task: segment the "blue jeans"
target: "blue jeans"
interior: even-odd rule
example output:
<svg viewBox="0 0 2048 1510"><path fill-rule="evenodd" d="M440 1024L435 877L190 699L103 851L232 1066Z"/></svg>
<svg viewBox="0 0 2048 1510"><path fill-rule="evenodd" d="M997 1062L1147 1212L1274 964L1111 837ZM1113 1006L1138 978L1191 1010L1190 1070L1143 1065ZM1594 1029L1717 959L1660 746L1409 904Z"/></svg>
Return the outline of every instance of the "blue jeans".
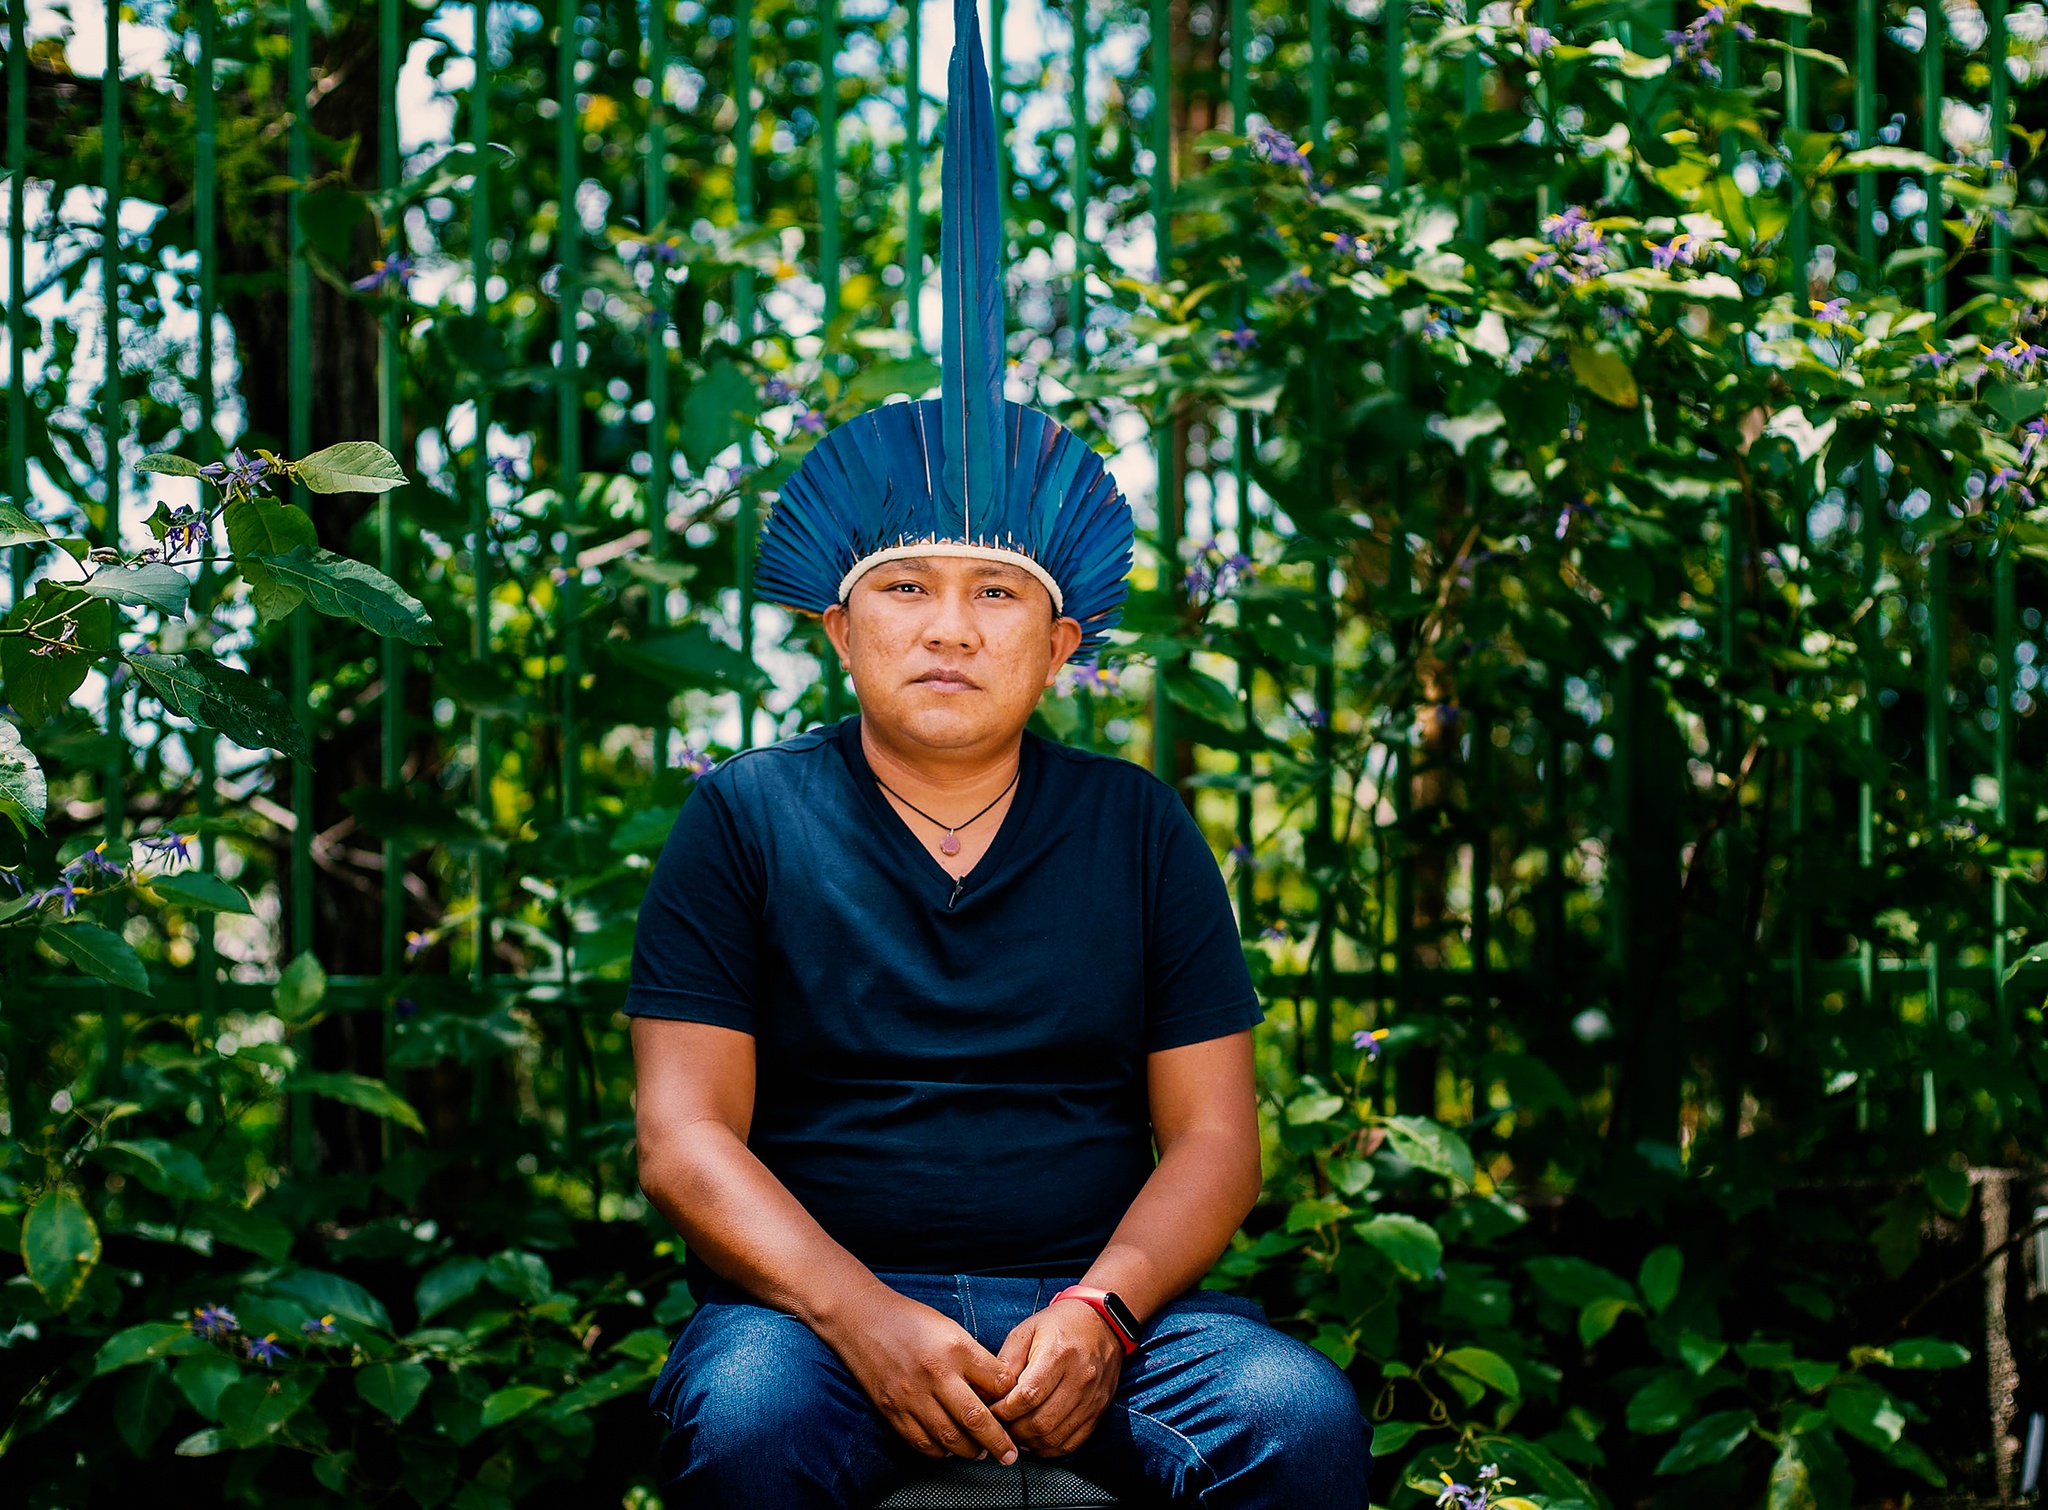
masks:
<svg viewBox="0 0 2048 1510"><path fill-rule="evenodd" d="M1146 1327L1144 1349L1125 1361L1116 1393L1087 1442L1061 1464L1124 1496L1228 1510L1360 1510L1367 1504L1370 1434L1351 1383L1325 1356L1272 1328L1258 1305L1236 1295L1197 1290L1171 1303ZM865 1510L930 1460L917 1455L884 1420L836 1354L799 1319L754 1303L730 1285L717 1283L679 1335L649 1400L670 1427L659 1456L665 1503L694 1510ZM894 1290L947 1314L993 1353L1013 1327L1079 1276L1043 1279L883 1272L878 1277Z"/></svg>

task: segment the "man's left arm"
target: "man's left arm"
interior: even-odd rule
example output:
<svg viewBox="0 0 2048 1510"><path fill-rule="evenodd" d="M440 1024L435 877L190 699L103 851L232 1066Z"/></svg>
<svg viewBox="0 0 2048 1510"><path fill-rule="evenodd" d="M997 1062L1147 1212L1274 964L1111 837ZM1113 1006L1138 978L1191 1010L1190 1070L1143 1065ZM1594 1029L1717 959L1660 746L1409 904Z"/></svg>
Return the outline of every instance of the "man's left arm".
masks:
<svg viewBox="0 0 2048 1510"><path fill-rule="evenodd" d="M1143 1323L1206 1275L1256 1200L1261 1180L1251 1034L1243 1032L1153 1052L1147 1058L1148 1091L1159 1162L1082 1282L1117 1293ZM1086 1438L1117 1387L1124 1352L1113 1330L1093 1308L1076 1299L1049 1306L1020 1323L1006 1339L1000 1359L1019 1373L1017 1384L991 1407L1019 1443L1044 1456L1073 1452Z"/></svg>

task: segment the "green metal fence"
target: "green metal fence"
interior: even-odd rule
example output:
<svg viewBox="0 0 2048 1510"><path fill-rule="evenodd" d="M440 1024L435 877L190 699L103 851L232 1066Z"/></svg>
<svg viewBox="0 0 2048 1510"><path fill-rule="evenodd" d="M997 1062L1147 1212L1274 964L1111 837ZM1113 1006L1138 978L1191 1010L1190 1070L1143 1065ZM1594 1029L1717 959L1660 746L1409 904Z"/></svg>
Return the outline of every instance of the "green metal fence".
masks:
<svg viewBox="0 0 2048 1510"><path fill-rule="evenodd" d="M936 237L919 190L942 132L942 110L917 84L929 48L918 11L828 1L759 13L751 0L633 11L563 0L554 15L474 0L473 80L454 134L475 149L467 196L471 287L488 298L495 244L550 235L554 344L544 372L528 374L518 422L534 438L535 482L554 489L553 527L567 533L553 702L539 717L565 753L552 803L572 821L585 813L586 710L578 702L588 648L574 567L585 504L587 411L598 337L578 317L602 237L587 232L568 188L601 170L642 234L668 226L678 148L729 175L739 220L802 224L803 260L822 299L825 372L851 374L866 348L841 340L843 281L898 266L895 326L915 345L926 261ZM1235 670L1237 698L1249 709L1303 698L1319 716L1310 754L1319 772L1305 829L1315 943L1306 965L1275 975L1268 994L1293 1006L1300 1064L1326 1064L1340 1025L1518 994L1583 1005L1568 977L1582 964L1583 843L1614 860L1624 883L1599 888L1606 940L1622 975L1630 957L1631 847L1646 844L1640 791L1683 778L1680 763L1652 751L1649 668L1638 655L1606 687L1611 715L1574 724L1557 689L1514 706L1478 710L1459 739L1432 749L1389 718L1366 792L1338 771L1336 714L1359 690L1340 681L1336 662ZM1150 0L1149 9L1072 1L1039 14L1047 56L1027 65L1017 47L1017 13L989 7L998 37L1009 37L998 72L999 115L1037 117L1064 97L1072 123L1049 137L1065 161L1046 160L1011 200L1019 250L1041 248L1072 265L1052 274L1039 334L1084 363L1092 314L1113 271L1090 217L1134 220L1128 205L1142 193L1161 275L1171 276L1177 178L1197 162L1186 106L1198 91L1214 120L1238 130L1256 113L1375 173L1398 196L1416 171L1446 172L1444 144L1410 131L1416 111L1477 118L1503 88L1501 65L1457 8ZM1873 0L1808 17L1793 5L1746 13L1764 35L1753 44L1730 41L1719 60L1730 86L1749 79L1774 90L1789 130L1836 114L1864 144L1879 141L1881 99L1933 155L1944 156L1943 103L1982 100L2001 161L2012 115L2004 0L1988 0L1982 37L1943 37L1944 14L1928 10L1917 50ZM2033 822L2014 805L2019 710L2028 707L2019 599L2009 552L1964 599L1937 547L1929 571L1927 633L1913 672L1925 690L1921 751L1927 801L1944 810L1981 775L1997 792L1990 822L2010 837ZM1923 993L1935 1022L1954 992L1988 1002L2000 1023L2037 972L2009 980L2009 883L2002 874L1982 944L1953 955L1937 940L1915 957L1801 913L1776 932L1776 956L1748 962L1749 987L1805 1006L1832 994L1870 1009ZM1192 413L1167 396L1150 407L1156 491L1147 553L1159 581L1177 580L1192 493L1212 531L1253 556L1284 547L1291 526L1251 481L1252 412ZM220 18L210 3L166 15L189 38L170 70L193 91L193 306L199 312L195 394L201 446L213 446L218 192L213 112ZM1819 252L1944 310L1953 290L1916 270L1914 224L1890 222L1876 191L1912 175L1869 175L1852 211L1796 203L1786 236L1797 277ZM9 490L30 497L26 187L30 173L26 18L9 8ZM1127 736L1163 776L1235 775L1203 811L1250 855L1282 824L1262 794L1272 766L1248 746L1226 756L1228 769L1177 749L1181 718L1167 675ZM1810 864L1825 847L1849 843L1868 872L1897 859L1886 849L1885 810L1894 799L1873 775L1856 782L1844 822L1837 772L1795 754L1785 808L1789 864ZM302 455L312 445L314 270L297 201L316 182L306 111L283 111L290 230L288 446ZM490 547L493 408L513 401L489 381L469 393L477 440L443 482L467 519L468 655L478 664L507 653L493 633ZM676 469L678 341L663 303L644 325L634 404L641 404L652 502L643 510L647 553L668 555ZM1437 937L1416 938L1416 790L1426 771L1450 765L1461 792L1449 905ZM102 85L101 316L110 331L123 315L123 91L151 87L108 68ZM313 767L291 762L282 956L314 948L316 887ZM550 108L555 120L552 209L503 200L493 142L522 109ZM381 1005L426 988L407 962L402 845L383 842L382 974L336 978L336 995ZM406 457L423 424L446 416L406 415L417 325L426 311L387 304L379 314L381 440ZM1461 144L1464 228L1475 240L1525 227L1562 204L1562 188L1486 182ZM376 9L379 188L404 183L396 109L402 46L418 23L397 0ZM447 989L527 994L535 983L494 973L491 939L505 899L486 850L467 860L474 905L463 977ZM1143 126L1151 161L1143 181L1110 182L1131 143L1105 147L1090 118L1090 72L1149 98ZM1372 931L1344 932L1319 860L1344 843L1374 842L1385 857ZM743 485L716 523L734 558L729 641L750 660L765 646L748 579L748 550L761 498ZM381 784L396 788L411 739L399 698L413 650L386 639L379 647ZM622 985L616 964L591 976L563 909L555 996L570 1020L615 1006ZM227 980L206 920L191 970L158 986L211 1015L256 1001L260 984ZM631 171L592 161L580 98L601 92L645 113ZM890 86L860 101L858 168L840 157L848 127L831 85L854 38L882 49ZM1414 459L1388 468L1388 592L1418 590L1402 521L1413 497L1444 484ZM1896 503L1875 465L1863 468L1859 570L1866 595L1879 596ZM1754 552L1731 505L1720 534L1719 614L1725 671L1740 671L1738 583ZM504 714L476 709L467 722L468 799L486 829L494 824L490 783L508 740ZM723 290L719 335L744 353L764 338L762 300L751 270ZM110 458L134 450L119 363L105 363L96 422ZM784 699L731 693L742 745L789 730L802 718ZM1609 33L1640 53L1660 53L1668 5L1619 6L1603 13ZM1737 703L1711 733L1710 763L1739 787L1753 734ZM147 506L108 467L95 511L97 538L108 545ZM427 483L377 505L382 570L403 582L420 567L400 554L400 519ZM312 93L309 0L289 0L287 99ZM289 694L308 730L315 657L308 614L289 627ZM1947 634L1986 619L1989 669L1958 689ZM725 98L727 136L702 140L704 109L673 97L674 64L686 61L692 91ZM1336 636L1345 563L1322 558L1312 568L1325 635ZM638 30L639 50L623 62L583 56L599 25ZM1271 884L1247 863L1235 867L1246 928L1271 901ZM1905 737L1875 697L1864 700L1865 739L1874 749ZM879 171L873 109L894 110L908 131ZM1867 676L1896 684L1874 613L1865 618ZM1388 392L1409 384L1410 355L1397 331L1382 354ZM1747 153L1750 172L1772 169L1774 143L1723 142L1724 168ZM654 761L674 760L681 739L667 709L654 714ZM1324 413L1310 442L1335 466L1343 415ZM201 804L218 803L208 740L193 741ZM827 87L799 93L785 64L807 53ZM119 736L128 689L116 679L102 727ZM1938 239L1941 196L1924 194L1918 234ZM1846 78L1799 51L1813 46L1853 59ZM1986 271L2011 273L2005 231L1995 231ZM819 712L852 706L835 667ZM111 761L102 780L111 799L124 790L126 758ZM815 221L785 180L815 178ZM667 626L670 594L648 594L649 625ZM1113 743L1084 692L1085 737ZM41 990L115 994L96 984L50 979ZM1191 422L1230 444L1186 450ZM109 8L107 56L118 58L122 16ZM553 50L553 84L540 94L534 63ZM775 72L757 76L758 46L775 45ZM495 26L517 67L495 71ZM545 390L553 407L552 443L533 395ZM123 803L108 802L110 838L123 836ZM17 599L34 569L13 551ZM1415 632L1416 616L1397 618L1396 640Z"/></svg>

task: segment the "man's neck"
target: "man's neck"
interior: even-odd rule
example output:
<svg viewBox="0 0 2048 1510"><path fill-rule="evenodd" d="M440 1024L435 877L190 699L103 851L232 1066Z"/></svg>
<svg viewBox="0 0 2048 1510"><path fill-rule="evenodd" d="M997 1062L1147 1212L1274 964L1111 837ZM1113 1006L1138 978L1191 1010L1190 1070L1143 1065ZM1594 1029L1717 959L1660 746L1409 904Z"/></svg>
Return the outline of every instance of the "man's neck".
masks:
<svg viewBox="0 0 2048 1510"><path fill-rule="evenodd" d="M1021 730L1007 741L988 746L939 750L879 733L869 718L862 717L858 723L863 755L879 780L920 806L930 806L925 797L941 803L961 804L988 800L1008 785L1018 769L1023 735Z"/></svg>

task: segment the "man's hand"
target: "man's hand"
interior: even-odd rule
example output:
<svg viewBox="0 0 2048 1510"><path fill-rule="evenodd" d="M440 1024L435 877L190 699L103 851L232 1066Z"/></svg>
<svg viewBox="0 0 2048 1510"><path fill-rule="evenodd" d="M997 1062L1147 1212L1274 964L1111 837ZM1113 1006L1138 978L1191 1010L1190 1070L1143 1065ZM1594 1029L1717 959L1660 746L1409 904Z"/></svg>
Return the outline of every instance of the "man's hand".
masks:
<svg viewBox="0 0 2048 1510"><path fill-rule="evenodd" d="M1015 1461L1017 1448L986 1402L1002 1397L1016 1381L1016 1370L985 1350L967 1331L933 1308L886 1291L887 1299L863 1308L850 1323L821 1331L891 1426L920 1453L937 1459L951 1455L974 1459L992 1454L1005 1465Z"/></svg>
<svg viewBox="0 0 2048 1510"><path fill-rule="evenodd" d="M1086 1440L1116 1390L1123 1358L1122 1345L1103 1318L1079 1299L1058 1302L1026 1318L1007 1336L998 1360L1016 1376L1016 1384L991 1407L1017 1441L1041 1456L1061 1456L1074 1451Z"/></svg>

